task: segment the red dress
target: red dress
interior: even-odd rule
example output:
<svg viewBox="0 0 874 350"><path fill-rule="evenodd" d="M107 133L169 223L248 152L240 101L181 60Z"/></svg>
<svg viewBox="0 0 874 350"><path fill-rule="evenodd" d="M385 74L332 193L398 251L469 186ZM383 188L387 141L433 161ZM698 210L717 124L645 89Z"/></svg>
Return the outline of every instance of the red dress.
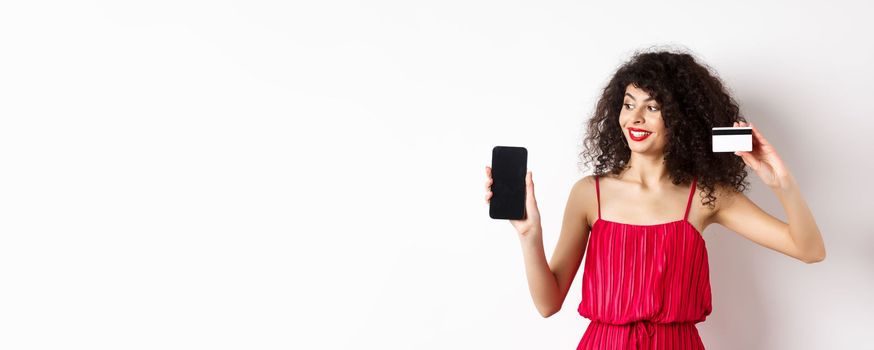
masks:
<svg viewBox="0 0 874 350"><path fill-rule="evenodd" d="M625 224L602 219L600 211L600 191L597 175L595 179L598 207L598 219L591 228L583 274L582 299L578 309L579 314L591 321L576 349L704 349L695 324L703 321L711 312L711 292L709 278L708 257L704 239L694 226L687 221L697 180L693 179L683 219L660 224L648 225Z"/></svg>

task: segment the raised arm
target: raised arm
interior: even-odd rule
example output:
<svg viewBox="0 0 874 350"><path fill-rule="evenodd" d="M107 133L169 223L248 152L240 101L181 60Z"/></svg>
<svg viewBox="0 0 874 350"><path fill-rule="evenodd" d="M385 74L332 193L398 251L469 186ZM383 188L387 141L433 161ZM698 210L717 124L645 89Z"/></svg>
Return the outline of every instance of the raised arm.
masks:
<svg viewBox="0 0 874 350"><path fill-rule="evenodd" d="M753 126L754 143L752 152L737 152L748 166L753 169L772 190L779 199L787 215L788 223L782 221L765 212L742 193L728 193L714 215L714 221L736 232L758 244L808 263L823 261L826 255L825 247L821 234L812 214L806 203L794 178L772 147L758 130ZM742 126L747 123L736 124Z"/></svg>
<svg viewBox="0 0 874 350"><path fill-rule="evenodd" d="M561 232L549 264L546 263L541 233L520 237L531 296L538 310L543 317L549 317L560 310L565 300L574 278L579 268L586 249L589 231L586 221L586 213L585 198L589 198L588 194L594 196L589 189L593 187L591 178L587 177L576 182L573 186L569 194L563 217Z"/></svg>
<svg viewBox="0 0 874 350"><path fill-rule="evenodd" d="M594 180L589 176L576 182L571 189L566 206L560 235L550 263L546 260L542 236L542 227L534 193L532 174L529 172L526 177L526 218L522 220L510 220L517 231L521 244L530 294L539 313L544 317L549 317L560 310L584 255L588 238L587 211L586 198L594 198ZM487 202L491 196L490 190L486 196ZM490 168L486 172L490 177ZM487 186L492 184L489 178Z"/></svg>

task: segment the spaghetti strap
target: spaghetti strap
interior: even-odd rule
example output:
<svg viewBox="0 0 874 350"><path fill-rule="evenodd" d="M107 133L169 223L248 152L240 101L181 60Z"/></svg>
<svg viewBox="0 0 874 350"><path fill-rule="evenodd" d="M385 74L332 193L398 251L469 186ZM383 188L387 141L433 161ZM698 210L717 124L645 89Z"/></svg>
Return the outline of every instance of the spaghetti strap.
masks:
<svg viewBox="0 0 874 350"><path fill-rule="evenodd" d="M683 220L688 221L688 216L695 191L697 182L697 176L693 178L691 188L689 195L689 198L687 204L686 209Z"/></svg>
<svg viewBox="0 0 874 350"><path fill-rule="evenodd" d="M598 205L598 218L600 221L601 217L600 198L599 183L599 178L596 174L594 177L595 183L596 193L596 197Z"/></svg>

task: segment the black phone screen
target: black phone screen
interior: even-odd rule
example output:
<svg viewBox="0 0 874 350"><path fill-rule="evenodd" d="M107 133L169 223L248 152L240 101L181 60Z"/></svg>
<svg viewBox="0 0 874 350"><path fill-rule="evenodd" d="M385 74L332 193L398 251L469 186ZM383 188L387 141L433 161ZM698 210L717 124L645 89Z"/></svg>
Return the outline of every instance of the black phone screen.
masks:
<svg viewBox="0 0 874 350"><path fill-rule="evenodd" d="M525 179L527 172L527 151L524 147L494 146L492 154L491 176L493 180L491 188L492 194L489 211L490 217L494 219L525 219Z"/></svg>

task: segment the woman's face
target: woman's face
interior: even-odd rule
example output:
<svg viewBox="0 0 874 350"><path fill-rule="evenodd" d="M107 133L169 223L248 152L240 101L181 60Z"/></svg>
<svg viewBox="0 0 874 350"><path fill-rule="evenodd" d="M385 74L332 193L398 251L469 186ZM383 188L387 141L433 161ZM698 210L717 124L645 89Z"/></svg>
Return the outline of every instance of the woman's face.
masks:
<svg viewBox="0 0 874 350"><path fill-rule="evenodd" d="M629 84L626 88L626 92L619 116L619 123L628 144L632 152L654 155L663 154L667 143L666 129L662 117L660 105L644 91Z"/></svg>

